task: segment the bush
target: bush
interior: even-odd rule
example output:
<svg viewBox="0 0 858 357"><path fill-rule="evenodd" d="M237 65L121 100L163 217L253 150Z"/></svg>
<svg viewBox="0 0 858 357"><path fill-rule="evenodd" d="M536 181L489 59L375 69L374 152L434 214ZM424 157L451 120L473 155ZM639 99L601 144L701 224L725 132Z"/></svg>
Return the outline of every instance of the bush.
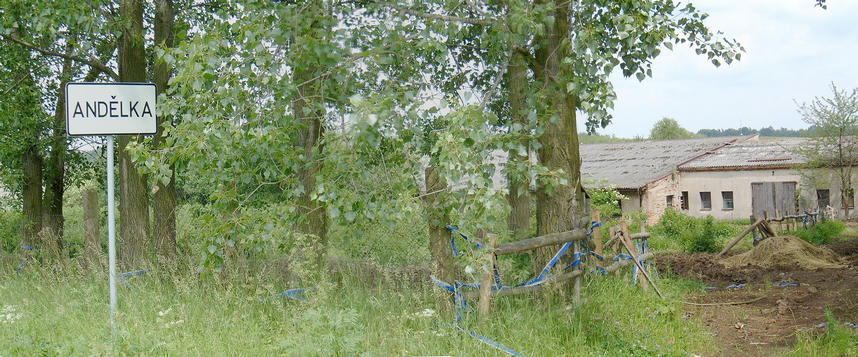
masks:
<svg viewBox="0 0 858 357"><path fill-rule="evenodd" d="M830 242L833 238L838 236L845 230L846 226L842 221L828 219L818 223L812 227L807 229L801 229L795 232L795 235L804 240L812 244L824 244Z"/></svg>
<svg viewBox="0 0 858 357"><path fill-rule="evenodd" d="M607 218L619 217L623 214L619 202L628 198L618 191L614 185L609 187L588 190L590 197L591 205L592 209L599 209L602 218Z"/></svg>
<svg viewBox="0 0 858 357"><path fill-rule="evenodd" d="M735 230L730 224L726 222L716 221L713 217L709 216L705 218L696 218L685 215L672 209L667 209L659 222L653 229L654 234L664 238L678 245L682 249L690 253L701 252L713 253L720 251L723 239L731 236Z"/></svg>
<svg viewBox="0 0 858 357"><path fill-rule="evenodd" d="M20 210L7 209L5 210L0 210L0 251L11 252L9 253L15 252L22 236L22 219Z"/></svg>

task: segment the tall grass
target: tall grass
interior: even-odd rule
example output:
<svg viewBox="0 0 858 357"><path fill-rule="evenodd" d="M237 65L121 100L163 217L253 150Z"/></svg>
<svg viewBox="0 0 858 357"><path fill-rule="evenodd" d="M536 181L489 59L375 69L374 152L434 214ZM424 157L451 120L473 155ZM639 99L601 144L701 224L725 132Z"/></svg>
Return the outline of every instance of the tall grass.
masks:
<svg viewBox="0 0 858 357"><path fill-rule="evenodd" d="M503 354L452 327L453 315L427 312L436 309L436 300L442 293L429 284L401 284L382 277L372 284L345 275L306 295L311 301L306 303L283 298L268 298L287 287L277 282L259 281L251 277L223 279L180 273L176 275L159 272L130 279L128 287L121 284L117 334L113 336L108 321L108 290L104 273L82 275L46 273L33 266L27 268L19 279L14 277L13 266L3 266L0 284L0 308L12 317L0 317L0 355L293 355L297 356L328 355L499 355ZM490 319L481 320L468 313L460 324L526 355L664 355L713 354L709 336L697 322L684 319L677 299L696 287L694 283L665 279L659 282L668 299L663 301L630 285L628 276L616 277L587 276L584 280L581 305L574 306L563 293L549 299L538 295L496 298Z"/></svg>

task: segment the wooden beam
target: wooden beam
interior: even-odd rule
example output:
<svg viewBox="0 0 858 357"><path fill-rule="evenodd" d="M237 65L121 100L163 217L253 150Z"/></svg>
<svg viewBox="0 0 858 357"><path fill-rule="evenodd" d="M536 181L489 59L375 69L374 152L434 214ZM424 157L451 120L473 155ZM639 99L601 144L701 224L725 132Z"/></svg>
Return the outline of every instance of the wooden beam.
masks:
<svg viewBox="0 0 858 357"><path fill-rule="evenodd" d="M542 247L554 245L574 241L582 240L586 238L588 232L582 229L575 229L573 230L564 232L554 233L543 236L507 243L500 245L496 248L494 253L500 255L518 253Z"/></svg>
<svg viewBox="0 0 858 357"><path fill-rule="evenodd" d="M660 298L664 299L664 297L650 276L647 271L642 268L639 262L639 258L636 254L632 254L633 262L638 268L643 275L649 282L652 286ZM620 242L625 245L627 250L630 252L632 252L634 248L625 240L620 239Z"/></svg>
<svg viewBox="0 0 858 357"><path fill-rule="evenodd" d="M504 290L495 290L491 292L492 296L496 297L516 295L533 292L541 291L545 286L559 283L570 280L584 273L580 270L573 270L573 271L560 274L550 279L539 285L516 287ZM470 291L464 294L469 298L476 297L479 293L475 291Z"/></svg>
<svg viewBox="0 0 858 357"><path fill-rule="evenodd" d="M746 235L752 231L762 223L765 219L759 219L747 228L735 238L728 243L728 244L717 256L719 257L724 255Z"/></svg>

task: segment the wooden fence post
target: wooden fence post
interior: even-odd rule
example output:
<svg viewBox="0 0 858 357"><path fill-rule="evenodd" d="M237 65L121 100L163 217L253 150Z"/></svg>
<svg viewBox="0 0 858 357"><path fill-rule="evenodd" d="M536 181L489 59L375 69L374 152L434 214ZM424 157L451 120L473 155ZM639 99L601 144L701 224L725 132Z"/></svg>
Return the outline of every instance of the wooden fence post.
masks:
<svg viewBox="0 0 858 357"><path fill-rule="evenodd" d="M495 260L495 256L493 251L497 244L498 235L492 234L488 234L488 239L486 239L486 232L481 229L478 234L483 245L493 249L487 249L484 255L484 263L488 265L488 270L484 271L481 278L479 310L479 313L482 318L487 318L490 310L493 275Z"/></svg>
<svg viewBox="0 0 858 357"><path fill-rule="evenodd" d="M620 224L621 230L623 235L622 239L626 244L627 249L632 257L637 257L638 253L633 242L626 222L622 221ZM645 279L639 279L641 283L641 286L644 292L648 292L648 286L644 282ZM642 271L641 274L645 274ZM635 265L639 265L639 263Z"/></svg>
<svg viewBox="0 0 858 357"><path fill-rule="evenodd" d="M101 254L100 235L100 231L98 211L98 196L95 188L87 188L82 192L83 196L84 225L86 262L89 269L102 266L100 260Z"/></svg>

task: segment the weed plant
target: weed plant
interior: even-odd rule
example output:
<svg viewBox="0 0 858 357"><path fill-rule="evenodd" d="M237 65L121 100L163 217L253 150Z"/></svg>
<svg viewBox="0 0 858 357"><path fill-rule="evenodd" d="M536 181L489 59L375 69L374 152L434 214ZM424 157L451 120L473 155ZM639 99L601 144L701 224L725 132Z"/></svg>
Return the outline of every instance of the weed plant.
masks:
<svg viewBox="0 0 858 357"><path fill-rule="evenodd" d="M811 331L805 332L798 334L797 341L791 354L793 356L809 357L826 356L853 356L858 355L858 334L855 329L844 325L836 320L830 310L826 310L827 325L822 333Z"/></svg>
<svg viewBox="0 0 858 357"><path fill-rule="evenodd" d="M829 243L833 239L845 231L846 225L842 221L831 219L827 219L807 229L800 229L794 232L795 235L808 242L816 245Z"/></svg>
<svg viewBox="0 0 858 357"><path fill-rule="evenodd" d="M703 218L697 218L686 215L671 209L667 209L658 224L652 228L654 236L651 240L653 246L657 249L679 249L690 253L701 252L712 253L717 252L721 249L728 238L738 233L741 227L732 223L716 220L710 216Z"/></svg>

